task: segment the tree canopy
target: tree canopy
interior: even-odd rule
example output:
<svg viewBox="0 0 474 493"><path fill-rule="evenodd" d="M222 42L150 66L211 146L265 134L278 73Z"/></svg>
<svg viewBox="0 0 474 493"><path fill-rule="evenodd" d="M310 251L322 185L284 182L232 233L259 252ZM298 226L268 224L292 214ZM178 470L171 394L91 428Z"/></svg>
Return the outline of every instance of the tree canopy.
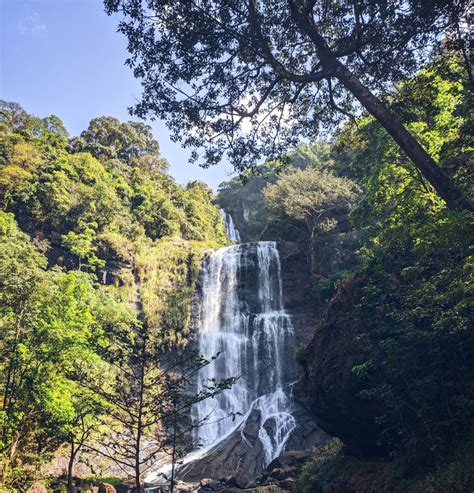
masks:
<svg viewBox="0 0 474 493"><path fill-rule="evenodd" d="M175 2L167 0L105 0L107 13L119 12L123 15L118 29L128 37L130 57L127 61L143 84L142 100L133 108L136 115L158 117L166 121L176 139L191 147L205 146L202 161L206 166L220 161L225 153L237 169L254 166L259 159L279 156L300 138L313 136L317 127L338 120L334 110L348 114L356 101L377 119L451 208L470 207L451 179L403 125L395 112L390 110L376 94L414 72L427 59L427 53L440 47L440 37L465 52L466 40L461 26L468 2L438 0L431 2L384 2L368 0L349 2L226 0ZM198 153L194 149L193 157L198 160Z"/></svg>
<svg viewBox="0 0 474 493"><path fill-rule="evenodd" d="M144 441L154 442L158 451L170 451L165 429L155 441L157 430L173 417L170 400L186 400L188 412L193 396L187 395L189 382L175 369L161 371L164 356L174 350L179 355L188 337L191 299L204 250L227 242L219 208L213 204L213 193L205 184L195 181L181 187L167 172L167 165L147 125L104 117L95 118L81 136L71 139L58 116L39 118L29 114L16 103L0 102L0 316L0 490L5 491L25 491L33 479L41 475L41 467L66 444L68 452L68 489L73 492L73 467L85 449L92 450L100 439L104 455L115 442L113 460L135 471L137 483L151 459L143 450ZM136 429L135 412L146 406L148 413ZM134 379L141 369L146 377L142 382L142 399L137 398L140 385ZM208 362L186 355L188 365L204 365ZM189 448L190 422L183 431ZM126 454L135 438L135 455ZM166 397L162 391L165 383L170 388ZM221 389L217 381L213 393Z"/></svg>

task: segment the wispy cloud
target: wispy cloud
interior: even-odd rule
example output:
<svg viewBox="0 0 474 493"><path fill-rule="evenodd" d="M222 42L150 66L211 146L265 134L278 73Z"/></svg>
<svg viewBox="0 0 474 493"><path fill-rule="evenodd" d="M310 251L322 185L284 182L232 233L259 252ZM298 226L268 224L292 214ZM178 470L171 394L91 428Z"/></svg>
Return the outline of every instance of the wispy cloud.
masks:
<svg viewBox="0 0 474 493"><path fill-rule="evenodd" d="M19 32L23 35L32 34L37 34L46 30L47 28L46 24L42 20L40 15L38 12L34 11L29 8L25 14L17 23L17 28Z"/></svg>

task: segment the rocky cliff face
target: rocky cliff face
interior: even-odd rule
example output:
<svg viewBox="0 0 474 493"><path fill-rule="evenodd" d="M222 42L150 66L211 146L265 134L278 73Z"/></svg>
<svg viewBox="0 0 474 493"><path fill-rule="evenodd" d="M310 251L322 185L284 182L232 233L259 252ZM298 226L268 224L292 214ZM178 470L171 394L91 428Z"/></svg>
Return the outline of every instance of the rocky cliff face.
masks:
<svg viewBox="0 0 474 493"><path fill-rule="evenodd" d="M289 242L280 242L278 245L282 269L283 301L285 308L291 316L292 322L295 332L295 340L297 349L307 344L311 338L312 333L316 324L317 316L313 296L312 281L305 253L297 243Z"/></svg>
<svg viewBox="0 0 474 493"><path fill-rule="evenodd" d="M360 302L365 281L363 276L356 277L339 288L334 297L324 308L318 297L318 290L315 285L319 278L327 277L338 271L352 268L356 262L354 253L357 246L357 240L346 219L340 217L337 229L318 239L315 254L317 279L311 279L305 254L295 243L285 242L280 244L284 291L284 303L292 315L300 355L299 360L302 368L299 389L302 394L301 399L317 426L329 434L340 438L353 453L368 455L385 453L377 446L378 430L375 418L384 412L378 404L358 396L363 386L351 369L362 361L362 352L355 339L363 330L352 317L353 307Z"/></svg>
<svg viewBox="0 0 474 493"><path fill-rule="evenodd" d="M206 456L183 467L180 473L182 479L193 482L205 478L218 479L232 477L241 486L254 485L257 478L265 474L264 450L259 435L262 420L258 409L254 409L247 418L243 426L237 429L229 436L212 449ZM283 307L290 316L294 332L294 342L285 356L289 360L284 366L286 372L291 372L287 377L296 384L300 369L295 363L295 349L308 343L316 322L311 295L311 281L304 252L294 243L286 242L277 245L280 259L283 301ZM330 437L318 428L309 415L305 405L304 398L296 385L292 385L293 408L292 414L298 424L287 441L284 452L309 450L326 442ZM252 306L259 303L259 295L255 288L258 276L254 268L244 262L241 266L242 272L239 276L238 292L252 314ZM193 300L194 319L198 312L198 302L202 295L202 281L197 284L196 295ZM203 264L205 269L209 259L205 259ZM193 325L193 331L198 328Z"/></svg>
<svg viewBox="0 0 474 493"><path fill-rule="evenodd" d="M302 353L301 362L303 369L301 380L301 386L312 416L319 427L332 435L339 437L350 449L353 453L369 455L382 453L377 444L378 428L374 419L384 412L377 403L359 397L359 392L364 389L363 384L352 371L353 367L361 362L362 354L355 337L364 330L352 318L352 309L360 300L365 281L362 275L348 282L340 288L319 319L310 341Z"/></svg>

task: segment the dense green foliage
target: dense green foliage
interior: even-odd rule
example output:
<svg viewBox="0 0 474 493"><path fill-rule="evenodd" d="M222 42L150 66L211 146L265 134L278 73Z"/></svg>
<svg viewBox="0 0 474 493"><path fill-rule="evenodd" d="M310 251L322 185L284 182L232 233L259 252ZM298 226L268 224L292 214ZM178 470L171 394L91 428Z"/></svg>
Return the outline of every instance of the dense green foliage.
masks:
<svg viewBox="0 0 474 493"><path fill-rule="evenodd" d="M106 309L113 301L93 287L93 279L87 274L77 271L63 272L58 269L45 270L47 260L32 243L28 236L18 229L11 214L0 214L0 285L1 299L0 324L1 328L0 349L2 355L0 370L2 386L1 434L0 449L2 465L2 478L6 486L10 484L21 490L29 479L37 473L36 467L64 442L78 425L78 418L87 409L101 408L100 399L86 391L68 377L77 365L100 369L102 364L94 348L103 345L105 336L104 329L111 322L104 319Z"/></svg>
<svg viewBox="0 0 474 493"><path fill-rule="evenodd" d="M278 214L270 215L263 192L266 187L278 181L280 174L289 169L305 169L310 168L325 172L333 167L332 158L329 153L330 149L327 144L321 142L313 145L305 144L300 145L286 154L279 160L266 162L256 170L246 172L230 181L220 184L218 198L221 206L232 214L236 226L245 240L250 241L279 238L283 239L285 235L284 227L289 227L288 216L283 222L279 221Z"/></svg>
<svg viewBox="0 0 474 493"><path fill-rule="evenodd" d="M380 439L392 449L410 451L420 459L437 453L453 439L465 432L474 415L474 389L472 385L474 373L473 295L472 291L473 271L472 249L474 227L472 213L448 213L439 198L393 144L380 127L370 119L362 118L356 126L350 125L339 135L335 147L339 166L348 168L360 181L366 193L351 217L362 239L360 254L361 267L369 279L354 315L366 329L359 342L364 348L365 361L353 370L368 383L365 396L381 400L387 411L380 419L383 431ZM427 68L403 86L391 103L403 115L409 127L446 168L468 195L472 196L472 143L469 136L471 87L451 59L436 68Z"/></svg>
<svg viewBox="0 0 474 493"><path fill-rule="evenodd" d="M128 39L128 63L142 83L142 97L132 111L140 117L157 117L165 121L176 139L193 148L191 158L206 166L220 162L224 156L240 171L254 168L261 159L275 159L305 138L313 138L319 129L340 123L342 117L361 107L376 119L408 157L418 172L436 191L450 209L474 209L452 178L403 123L395 109L384 104L381 93L426 64L434 53L445 53L447 46L456 51L472 82L472 67L469 57L469 2L465 0L445 0L390 2L355 0L348 2L225 0L203 0L199 3L164 0L104 0L106 12L120 15L119 29ZM200 154L196 147L204 147ZM150 28L151 18L155 29Z"/></svg>
<svg viewBox="0 0 474 493"><path fill-rule="evenodd" d="M353 370L368 383L367 396L381 400L386 405L386 413L379 418L383 426L382 440L396 450L409 450L421 459L439 452L466 430L474 415L473 358L474 343L473 324L473 265L472 250L474 225L472 213L448 213L437 196L371 121L362 120L357 128L348 129L353 138L350 145L339 142L343 159L359 176L367 191L354 216L354 222L362 237L361 262L369 280L354 316L368 329L359 340L365 351L366 361ZM473 151L468 137L470 85L449 62L437 70L427 68L404 86L393 104L399 106L411 128L446 167L468 194L472 194L472 170L469 166ZM361 164L372 161L371 173Z"/></svg>
<svg viewBox="0 0 474 493"><path fill-rule="evenodd" d="M18 104L2 102L0 112L0 320L1 381L0 442L1 482L8 491L23 491L30 481L45 474L42 467L62 444L67 443L71 473L76 459L86 444L91 450L113 428L119 435L134 434L136 423L124 420L118 406L122 405L134 412L140 402L138 388L129 378L141 370L146 374L147 390L143 394L154 411L147 425L140 428L141 440L153 435L164 411L177 396L170 391L166 402L162 386L173 388L170 377L178 378L176 371L166 374L160 370L163 351L182 347L188 333L190 301L203 251L227 242L219 210L212 202L212 191L199 181L181 187L166 173L167 163L159 154L159 147L148 126L140 123L124 123L109 117L96 118L80 136L71 140L58 117L38 118L28 114ZM188 356L189 365L205 364ZM186 380L180 379L182 393Z"/></svg>
<svg viewBox="0 0 474 493"><path fill-rule="evenodd" d="M332 139L318 159L312 158L303 172L291 163L285 172L265 171L257 180L259 186L233 181L221 186L220 199L222 203L235 200L234 208L245 232L246 224L238 214L246 204L246 188L258 195L259 206L264 213L248 220L250 231L272 231L278 238L300 241L309 258L325 256L327 247L344 251L353 244L341 245L338 239L343 228L331 237L321 230L320 236L327 241L312 247L297 231L305 228L304 216L293 213L304 203L317 212L318 198L313 198L309 175L303 185L285 194L291 180L298 182L298 176L307 173L312 175L322 168L321 177L350 178L362 191L355 206L347 217L348 208L336 217L342 226L350 219L353 234L359 238L357 265L346 260L329 266L315 265L315 302L318 307L333 293L341 276L346 277L345 284L350 287L352 274L365 279L364 289L353 308L352 318L361 328L361 334L354 343L360 348L360 363L353 368L354 376L364 385L361 397L379 402L384 412L377 418L381 431L378 441L398 461L409 461L412 468L392 477L391 487L405 475L419 474L418 479L405 487L423 490L423 474L432 475L433 483L446 484L444 491L456 491L457 484L464 488L472 487L472 472L451 468L452 478L443 477L442 462L451 462L457 450L467 447L474 415L474 300L472 288L474 277L472 250L474 235L474 218L471 212L449 212L440 198L379 124L370 117L361 115L356 121L348 122ZM386 98L391 107L402 117L407 126L436 158L469 198L473 196L472 149L472 86L453 59L447 56L442 62L426 68L400 86L397 93ZM303 474L303 482L313 473L319 477L319 463L308 467ZM339 458L326 467L332 468L328 484L337 476ZM318 491L321 479L314 479L308 491ZM324 187L325 179L318 179L318 186ZM276 204L277 189L280 199Z"/></svg>
<svg viewBox="0 0 474 493"><path fill-rule="evenodd" d="M176 237L188 240L224 241L223 231L220 227L220 216L210 202L211 192L204 184L197 182L181 187L165 172L167 165L158 150L158 144L151 136L149 127L142 124L124 123L109 117L95 119L79 138L68 141L67 134L48 123L51 118L59 128L63 126L56 117L41 119L26 114L21 108L4 103L2 111L1 132L2 177L0 182L2 206L6 210L14 212L27 230L64 235L63 242L79 262L83 261L91 270L96 266L98 249L113 248L118 235L131 240L141 235L153 239Z"/></svg>

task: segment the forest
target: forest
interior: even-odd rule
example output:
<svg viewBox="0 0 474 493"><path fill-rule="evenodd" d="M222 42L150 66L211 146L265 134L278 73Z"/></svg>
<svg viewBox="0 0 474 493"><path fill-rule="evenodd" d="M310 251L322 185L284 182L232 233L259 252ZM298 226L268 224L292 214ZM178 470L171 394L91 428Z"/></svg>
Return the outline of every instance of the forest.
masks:
<svg viewBox="0 0 474 493"><path fill-rule="evenodd" d="M0 492L240 492L272 493L469 492L474 490L474 305L473 75L468 2L325 2L105 0L105 12L121 19L117 29L128 39L128 63L144 89L129 122L98 114L78 136L71 136L59 116L32 115L20 102L0 100ZM202 181L176 182L145 117L161 118L175 137L191 150L191 160L207 167L230 161L237 174L214 190ZM255 341L259 330L285 344L291 363L264 363L261 353L251 365L248 346L235 373L224 372L227 343L240 358L240 335ZM272 419L285 418L292 427L285 439L257 403L274 392L283 392ZM229 430L197 455L215 416ZM225 465L234 454L263 464L258 474ZM250 409L237 407L230 397L264 387L273 389L255 394ZM216 340L202 339L217 330Z"/></svg>

